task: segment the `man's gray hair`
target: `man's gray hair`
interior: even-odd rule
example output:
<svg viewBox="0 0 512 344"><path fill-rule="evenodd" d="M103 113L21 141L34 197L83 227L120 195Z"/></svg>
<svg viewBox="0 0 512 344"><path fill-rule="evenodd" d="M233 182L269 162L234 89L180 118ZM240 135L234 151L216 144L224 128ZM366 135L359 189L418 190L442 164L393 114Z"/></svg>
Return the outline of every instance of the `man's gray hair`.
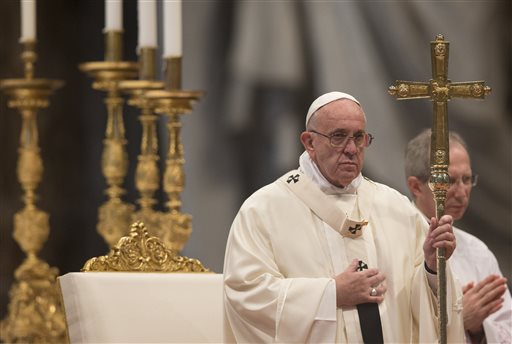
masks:
<svg viewBox="0 0 512 344"><path fill-rule="evenodd" d="M430 153L431 129L426 129L408 142L405 153L405 174L406 178L414 176L423 182L428 182L430 175ZM451 143L456 142L463 146L467 150L467 145L460 135L457 132L449 131L449 142Z"/></svg>

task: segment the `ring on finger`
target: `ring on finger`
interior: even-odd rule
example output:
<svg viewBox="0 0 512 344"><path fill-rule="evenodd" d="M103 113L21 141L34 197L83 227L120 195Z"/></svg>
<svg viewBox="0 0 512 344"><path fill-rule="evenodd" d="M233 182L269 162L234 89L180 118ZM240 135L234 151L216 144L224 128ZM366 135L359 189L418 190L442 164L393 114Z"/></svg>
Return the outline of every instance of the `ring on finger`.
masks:
<svg viewBox="0 0 512 344"><path fill-rule="evenodd" d="M376 288L372 288L370 292L370 296L377 296L377 292Z"/></svg>

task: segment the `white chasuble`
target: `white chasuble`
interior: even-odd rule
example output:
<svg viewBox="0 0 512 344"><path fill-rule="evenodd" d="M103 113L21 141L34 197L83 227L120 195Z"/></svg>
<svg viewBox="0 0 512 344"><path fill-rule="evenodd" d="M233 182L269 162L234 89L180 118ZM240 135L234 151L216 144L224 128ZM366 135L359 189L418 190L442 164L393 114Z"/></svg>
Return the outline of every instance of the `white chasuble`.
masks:
<svg viewBox="0 0 512 344"><path fill-rule="evenodd" d="M406 197L384 185L363 179L357 190L357 196L336 198L322 193L303 173L294 170L256 192L244 202L232 225L227 244L224 271L225 312L238 342L325 343L346 343L363 342L356 308L337 309L334 276L344 271L354 257L363 260L370 267L379 269L386 277L387 290L384 301L379 305L384 341L388 343L422 342L437 343L436 299L429 286L423 266L423 242L428 226ZM448 269L448 342L463 342L463 331L460 305L462 296ZM358 238L342 237L343 226L352 221L368 221ZM306 188L307 200L290 188Z"/></svg>

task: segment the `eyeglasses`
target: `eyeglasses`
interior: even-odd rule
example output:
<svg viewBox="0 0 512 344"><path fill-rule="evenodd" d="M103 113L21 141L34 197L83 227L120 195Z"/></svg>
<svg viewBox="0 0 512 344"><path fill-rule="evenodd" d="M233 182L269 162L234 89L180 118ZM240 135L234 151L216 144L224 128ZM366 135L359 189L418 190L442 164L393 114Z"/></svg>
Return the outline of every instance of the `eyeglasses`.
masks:
<svg viewBox="0 0 512 344"><path fill-rule="evenodd" d="M478 175L476 174L472 175L465 175L457 179L450 177L450 186L453 186L459 184L459 182L463 184L465 186L476 186L478 181Z"/></svg>
<svg viewBox="0 0 512 344"><path fill-rule="evenodd" d="M450 186L451 187L459 184L460 183L467 187L472 185L472 187L477 186L478 182L478 176L479 175L476 174L472 175L465 175L456 179L450 176L449 180ZM420 179L424 184L428 183L430 176L421 176L416 178Z"/></svg>
<svg viewBox="0 0 512 344"><path fill-rule="evenodd" d="M318 132L314 130L310 130L308 131L322 136L328 138L331 145L333 147L339 148L344 147L348 144L349 139L353 140L355 145L359 148L366 147L370 146L374 138L372 135L364 131L359 132L352 136L342 132L336 132L330 135L323 134Z"/></svg>

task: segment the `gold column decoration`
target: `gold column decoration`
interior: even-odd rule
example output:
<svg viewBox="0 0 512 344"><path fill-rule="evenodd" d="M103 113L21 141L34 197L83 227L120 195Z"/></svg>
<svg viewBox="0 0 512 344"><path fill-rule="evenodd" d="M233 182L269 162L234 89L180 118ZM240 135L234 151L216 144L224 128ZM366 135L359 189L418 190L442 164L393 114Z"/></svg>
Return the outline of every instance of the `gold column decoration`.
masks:
<svg viewBox="0 0 512 344"><path fill-rule="evenodd" d="M36 190L42 178L43 164L38 143L38 133L36 115L38 110L49 107L48 97L64 84L60 80L34 79L34 65L37 58L35 41L23 41L24 50L21 57L24 62L25 79L6 79L0 81L0 87L9 97L8 107L17 109L22 117L19 154L17 166L17 176L23 190L24 208L15 214L13 237L27 256L21 265L15 270L15 281L10 291L10 300L7 317L0 322L0 339L7 343L21 342L28 343L59 343L67 341L65 320L56 279L58 275L58 269L49 265L36 256L49 236L49 215L36 207Z"/></svg>
<svg viewBox="0 0 512 344"><path fill-rule="evenodd" d="M119 241L110 251L108 255L92 258L87 261L81 271L88 272L115 271L148 272L211 272L203 266L199 260L176 255L176 251L169 249L161 239L155 236L150 236L143 222L138 221L132 224L129 235L122 238Z"/></svg>
<svg viewBox="0 0 512 344"><path fill-rule="evenodd" d="M154 198L155 192L159 189L160 183L160 176L158 162L159 158L158 153L157 118L152 109L148 99L145 97L145 93L150 90L156 90L161 89L165 86L163 82L155 80L156 68L156 49L145 47L140 49L139 56L139 80L128 80L120 83L120 88L131 95L128 104L140 108L140 114L139 119L142 126L142 134L135 178L135 185L139 193L139 197L138 202L141 208L132 214L132 222L141 221L147 224L150 229L152 234L162 238L163 234L161 228L161 213L152 208L157 202Z"/></svg>
<svg viewBox="0 0 512 344"><path fill-rule="evenodd" d="M432 79L428 82L416 82L397 80L394 86L389 86L389 93L399 100L426 98L433 102L433 120L431 140L431 153L430 157L431 171L429 186L433 192L436 206L436 218L438 219L444 215L446 195L450 185L450 179L448 172L449 158L448 101L454 98L465 98L482 99L491 92L491 88L485 85L485 81L453 82L448 79L449 42L444 40L444 36L439 34L431 44ZM437 253L438 299L439 342L445 344L447 340L446 327L447 323L446 286L446 260L444 248L438 248Z"/></svg>
<svg viewBox="0 0 512 344"><path fill-rule="evenodd" d="M183 147L181 141L181 130L180 115L192 112L193 103L201 97L203 93L199 91L189 91L181 90L181 57L166 58L166 90L147 91L146 95L156 112L167 117L167 124L169 137L165 171L163 181L163 186L168 198L167 205L167 211L162 217L162 227L166 227L162 238L167 246L177 251L181 251L188 240L192 231L191 216L181 212L181 194L185 185L185 177L183 166L185 162L183 156Z"/></svg>
<svg viewBox="0 0 512 344"><path fill-rule="evenodd" d="M106 92L105 102L107 109L107 121L102 158L102 171L108 185L105 192L109 199L99 208L97 229L111 248L125 234L131 223L134 206L123 201L121 197L125 192L122 186L127 172L128 164L124 124L123 115L123 99L120 94L119 83L124 80L132 79L137 76L138 65L136 62L122 61L122 31L106 31L105 36L105 60L80 64L79 68L95 79L92 85L94 89Z"/></svg>

